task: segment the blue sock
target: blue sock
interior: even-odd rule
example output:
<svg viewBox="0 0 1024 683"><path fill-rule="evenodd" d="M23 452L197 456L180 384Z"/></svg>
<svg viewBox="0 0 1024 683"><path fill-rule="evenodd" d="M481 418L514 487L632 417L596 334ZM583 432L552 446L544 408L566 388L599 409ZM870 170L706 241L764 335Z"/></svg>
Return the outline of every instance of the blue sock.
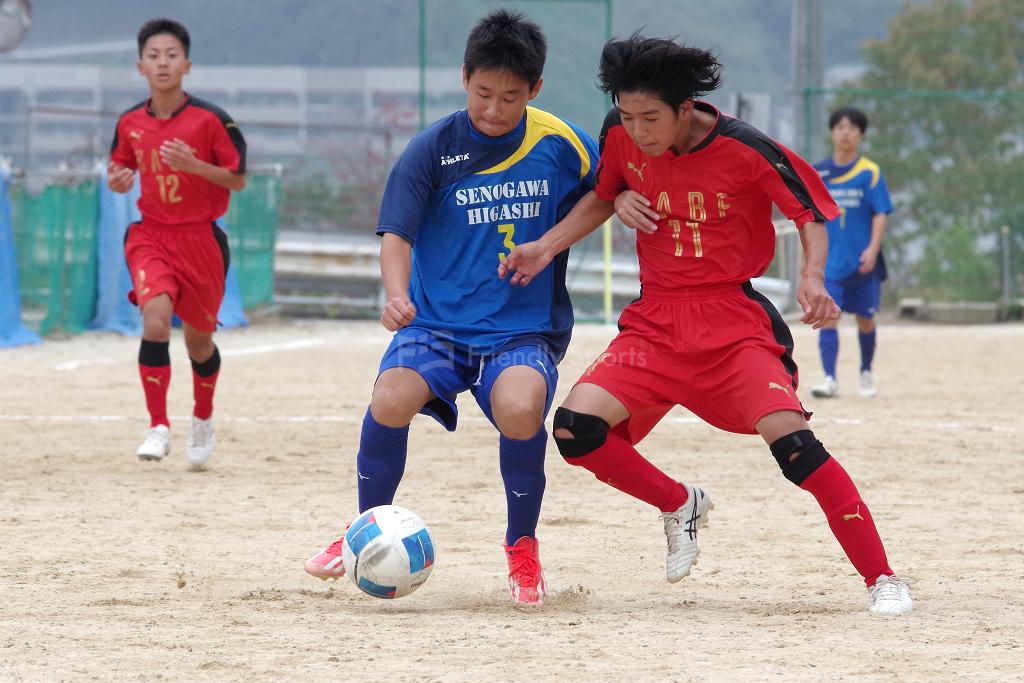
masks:
<svg viewBox="0 0 1024 683"><path fill-rule="evenodd" d="M375 421L370 410L367 409L363 422L357 459L359 509L360 513L379 505L392 504L398 487L403 475L406 461L409 427L395 428L382 425Z"/></svg>
<svg viewBox="0 0 1024 683"><path fill-rule="evenodd" d="M838 330L833 328L824 328L820 330L819 339L819 348L824 372L827 376L836 377L836 363L839 347L839 343Z"/></svg>
<svg viewBox="0 0 1024 683"><path fill-rule="evenodd" d="M859 333L859 339L861 355L861 371L870 370L871 368L876 346L876 329L872 329L870 333Z"/></svg>
<svg viewBox="0 0 1024 683"><path fill-rule="evenodd" d="M510 545L523 536L535 537L546 483L544 464L547 436L546 428L542 427L536 434L527 440L518 440L510 439L502 435L500 439L500 469L506 492L508 516L508 524L506 534L506 544Z"/></svg>

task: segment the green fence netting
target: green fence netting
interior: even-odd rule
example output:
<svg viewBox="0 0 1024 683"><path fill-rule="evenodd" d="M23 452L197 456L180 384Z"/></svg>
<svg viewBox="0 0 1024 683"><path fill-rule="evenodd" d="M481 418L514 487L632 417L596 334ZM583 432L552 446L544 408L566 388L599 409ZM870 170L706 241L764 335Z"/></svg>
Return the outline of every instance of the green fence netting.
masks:
<svg viewBox="0 0 1024 683"><path fill-rule="evenodd" d="M96 237L98 206L96 180L90 179L66 184L51 184L35 196L19 186L11 189L13 231L16 245L23 310L27 318L37 320L40 334L59 332L79 333L88 327L94 313L96 292Z"/></svg>
<svg viewBox="0 0 1024 683"><path fill-rule="evenodd" d="M246 190L233 195L229 210L225 218L233 262L237 270L243 306L248 309L272 303L274 286L273 275L274 247L276 240L281 181L277 174L249 175Z"/></svg>

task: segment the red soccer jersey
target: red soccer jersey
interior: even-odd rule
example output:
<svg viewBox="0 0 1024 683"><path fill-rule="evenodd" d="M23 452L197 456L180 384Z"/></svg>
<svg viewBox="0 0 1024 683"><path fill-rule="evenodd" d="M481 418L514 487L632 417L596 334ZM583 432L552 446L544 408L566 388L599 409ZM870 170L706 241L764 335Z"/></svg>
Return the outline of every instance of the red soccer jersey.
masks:
<svg viewBox="0 0 1024 683"><path fill-rule="evenodd" d="M627 188L643 194L661 215L655 234L636 232L641 284L672 288L743 282L763 274L774 256L775 233L772 221L772 202L800 228L807 222L824 222L838 216L838 208L815 170L806 161L743 121L722 115L708 103L695 102L695 107L716 116L716 123L703 141L687 153L678 156L669 150L657 158L648 156L629 138L616 109L608 114L601 135L602 151L595 190L599 197L609 202Z"/></svg>
<svg viewBox="0 0 1024 683"><path fill-rule="evenodd" d="M147 100L122 113L118 121L111 149L111 161L139 171L141 184L141 195L138 205L143 217L162 224L209 223L220 217L227 211L231 191L193 174L178 172L161 162L159 148L165 140L181 139L191 146L197 159L240 173L245 173L246 144L238 127L226 112L202 100L186 95L186 102L168 119L157 118L151 111Z"/></svg>

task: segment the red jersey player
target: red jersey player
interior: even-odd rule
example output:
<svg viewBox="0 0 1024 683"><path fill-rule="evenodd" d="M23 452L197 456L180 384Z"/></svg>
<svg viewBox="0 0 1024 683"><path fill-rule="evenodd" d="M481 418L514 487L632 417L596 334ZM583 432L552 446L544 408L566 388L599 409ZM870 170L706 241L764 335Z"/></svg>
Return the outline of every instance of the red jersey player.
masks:
<svg viewBox="0 0 1024 683"><path fill-rule="evenodd" d="M902 614L913 609L907 585L893 575L871 516L851 478L808 429L807 414L796 394L798 378L791 333L775 307L748 282L765 271L774 254L773 203L799 227L806 260L796 297L804 310L802 321L818 328L839 314L823 283L828 238L823 223L839 213L815 170L801 158L744 122L722 115L714 107L693 98L718 88L721 68L712 53L634 34L630 39L606 43L601 59L600 84L617 105L605 121L597 185L562 222L538 241L518 246L498 270L516 285L525 285L550 259L602 223L614 210L627 226L636 228L642 296L622 312L619 334L582 376L554 417L554 438L566 462L590 470L600 480L661 510L668 543L667 578L672 583L687 575L698 554L697 534L713 505L703 489L674 481L633 448L675 404L682 405L721 430L763 436L785 477L815 497L843 549L868 586L873 614Z"/></svg>
<svg viewBox="0 0 1024 683"><path fill-rule="evenodd" d="M244 189L246 144L238 127L224 111L183 92L182 77L190 71L190 37L185 27L174 21L159 18L146 23L138 33L139 71L148 81L151 97L121 114L115 131L108 170L108 187L118 193L130 191L137 170L141 181L140 221L129 226L124 246L134 288L128 297L142 309L143 335L139 355L139 370L152 424L136 455L143 460L160 460L169 452L170 438L166 399L170 376L169 344L172 312L183 320L185 344L192 363L195 404L187 455L194 468L204 467L213 452L212 402L221 359L213 338L230 258L226 236L213 222L227 211L230 191Z"/></svg>

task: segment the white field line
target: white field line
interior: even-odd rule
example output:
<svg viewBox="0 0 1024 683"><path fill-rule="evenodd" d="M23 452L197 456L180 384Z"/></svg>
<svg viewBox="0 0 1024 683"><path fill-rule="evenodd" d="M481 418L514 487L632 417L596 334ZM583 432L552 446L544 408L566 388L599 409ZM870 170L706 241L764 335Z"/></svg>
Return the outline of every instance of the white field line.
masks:
<svg viewBox="0 0 1024 683"><path fill-rule="evenodd" d="M216 421L227 423L362 423L363 415L291 415L219 416ZM145 419L143 415L130 416L126 415L50 415L0 414L0 422L52 423L57 422L100 422L141 421ZM949 421L913 420L905 424L910 427L931 430L962 430L975 427L963 422ZM865 421L845 418L835 419L815 419L815 424L850 425L861 425ZM702 425L704 421L695 417L675 417L662 421L670 424L691 425ZM985 425L986 429L1002 433L1013 433L1017 431L1017 427L1005 425ZM459 422L487 422L483 415L459 415ZM184 415L170 417L176 421L188 421L191 417Z"/></svg>
<svg viewBox="0 0 1024 683"><path fill-rule="evenodd" d="M274 352L300 350L323 345L327 341L317 338L305 340L296 340L278 344L273 344L244 348L223 350L220 356L227 357L233 357ZM63 371L77 370L82 367L114 364L124 362L124 358L101 358L103 359L65 361L54 366L54 370Z"/></svg>

